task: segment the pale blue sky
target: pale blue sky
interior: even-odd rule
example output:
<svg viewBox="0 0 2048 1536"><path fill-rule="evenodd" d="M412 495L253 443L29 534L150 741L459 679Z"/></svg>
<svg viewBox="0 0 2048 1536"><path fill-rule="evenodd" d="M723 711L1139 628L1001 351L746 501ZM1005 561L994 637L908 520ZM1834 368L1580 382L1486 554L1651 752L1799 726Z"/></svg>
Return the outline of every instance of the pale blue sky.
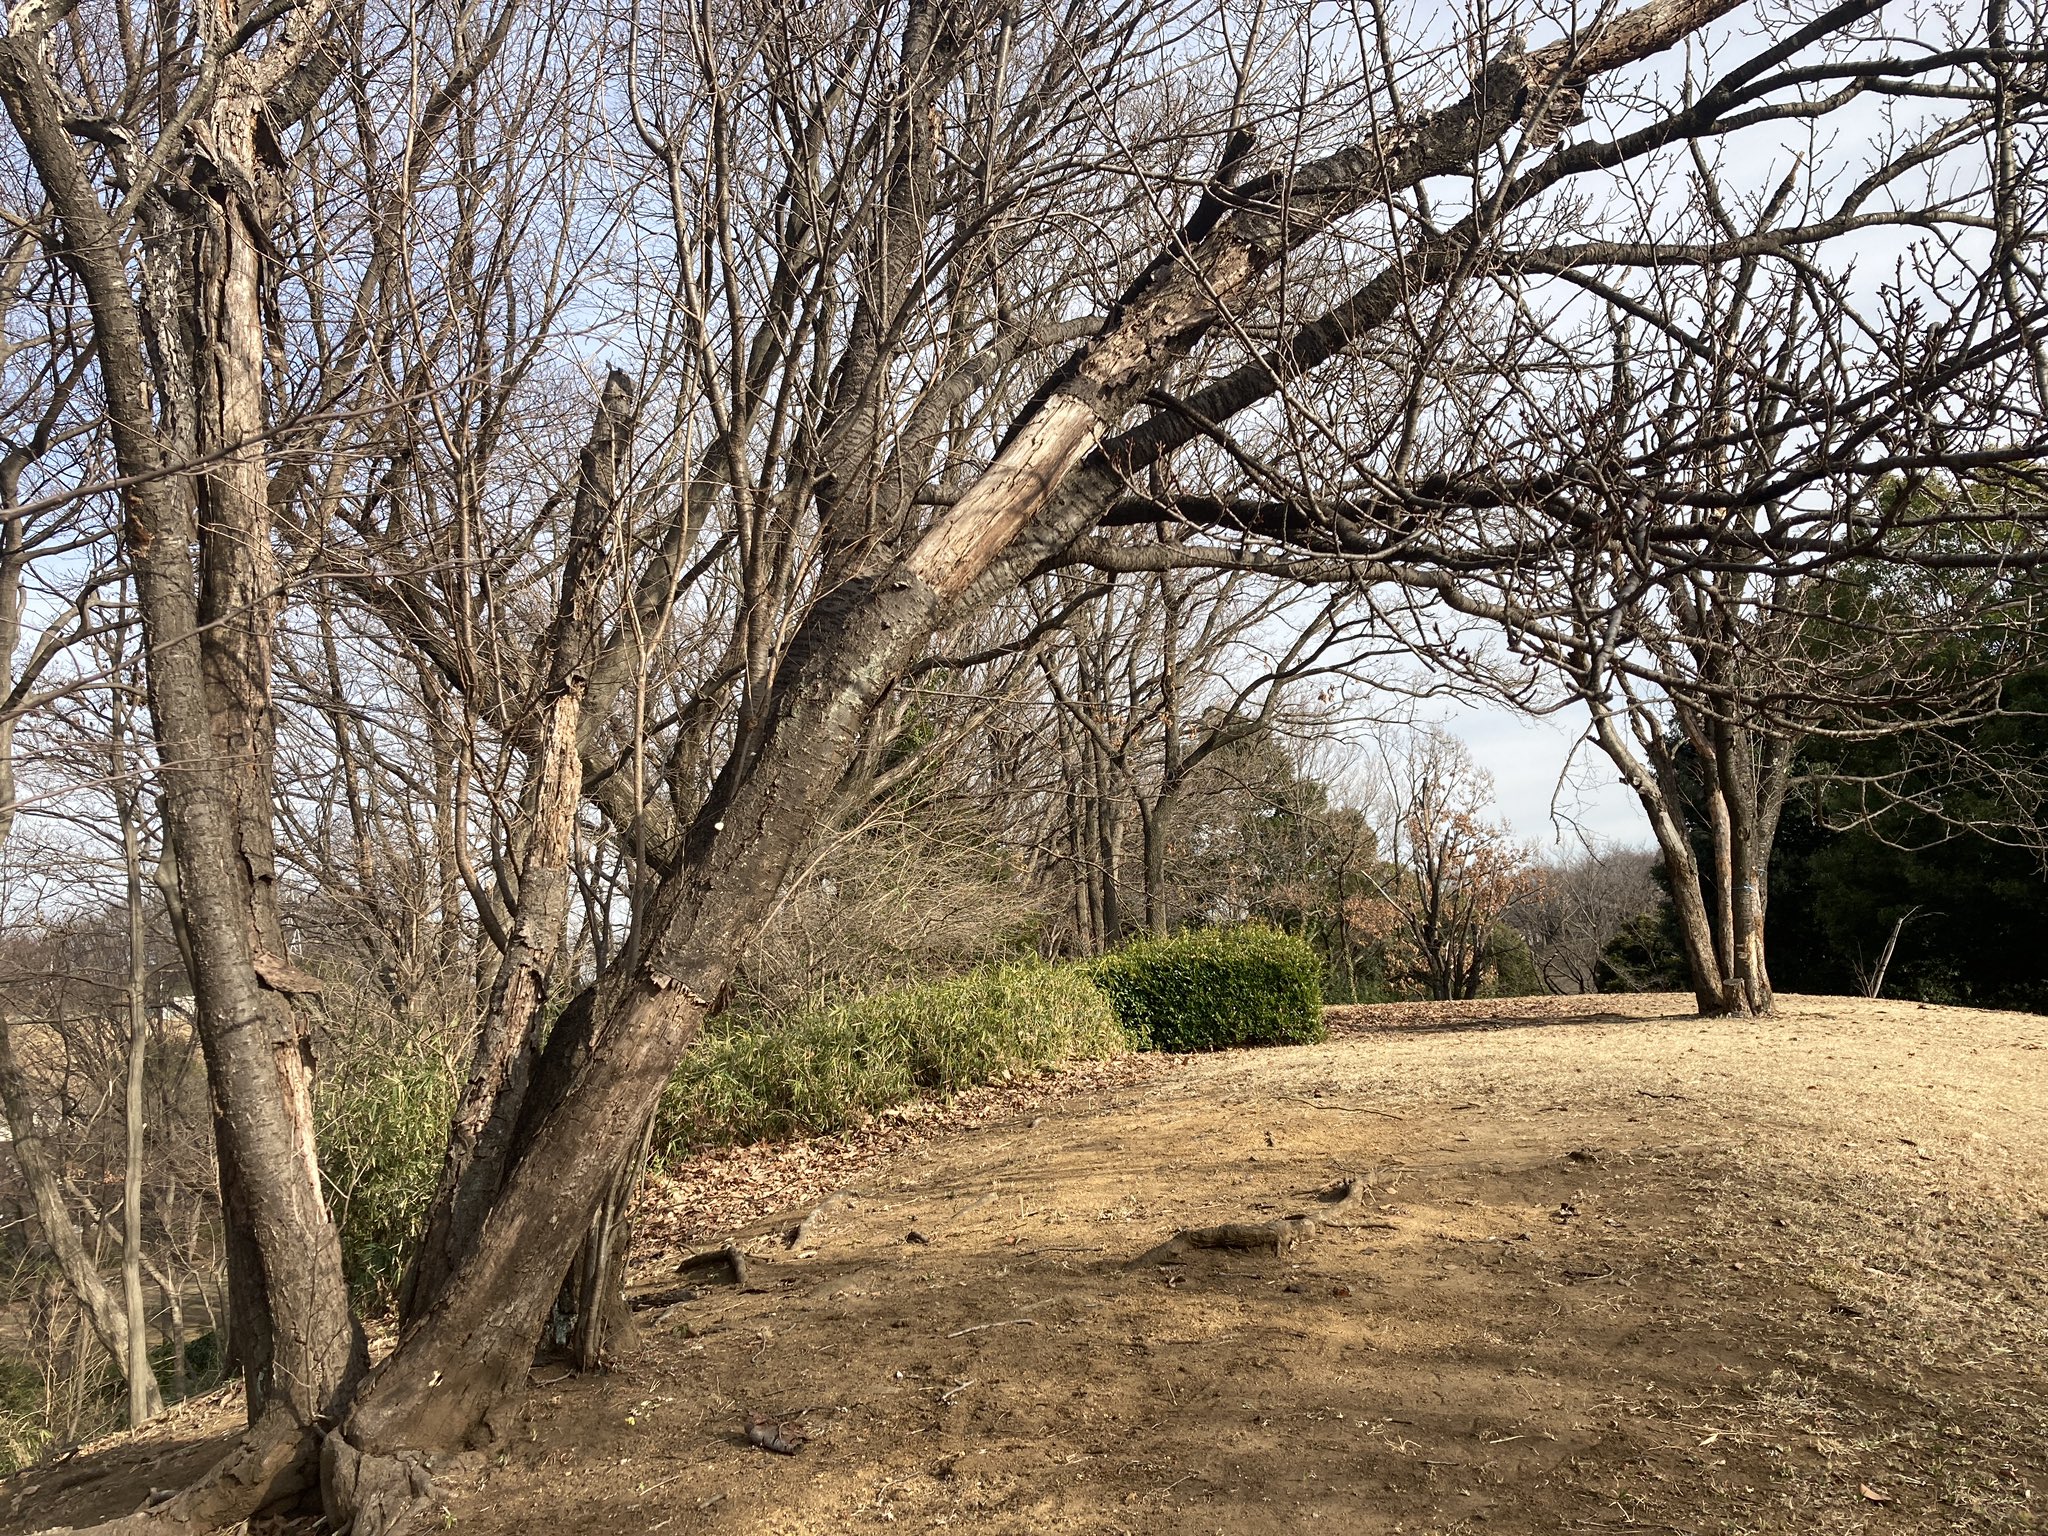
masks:
<svg viewBox="0 0 2048 1536"><path fill-rule="evenodd" d="M1573 705L1545 718L1523 715L1493 703L1438 704L1435 713L1442 726L1465 743L1477 763L1494 777L1499 814L1518 838L1534 844L1539 852L1582 847L1581 836L1601 845L1646 848L1652 844L1648 823L1636 798L1622 785L1607 758L1583 739L1587 719L1582 706Z"/></svg>

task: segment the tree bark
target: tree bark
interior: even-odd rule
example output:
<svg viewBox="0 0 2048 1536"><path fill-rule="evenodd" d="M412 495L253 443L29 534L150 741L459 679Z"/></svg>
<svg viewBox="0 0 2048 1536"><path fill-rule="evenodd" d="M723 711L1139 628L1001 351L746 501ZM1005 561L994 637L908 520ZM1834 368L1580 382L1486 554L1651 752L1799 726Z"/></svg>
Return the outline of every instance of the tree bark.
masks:
<svg viewBox="0 0 2048 1536"><path fill-rule="evenodd" d="M1645 810L1662 858L1673 915L1694 987L1696 1006L1702 1016L1726 1015L1733 1004L1725 974L1720 965L1716 937L1705 894L1698 858L1682 815L1683 794L1669 751L1656 751L1653 764L1645 765L1624 739L1613 709L1596 702L1593 709L1594 737ZM1584 686L1588 699L1599 701L1602 691L1591 682Z"/></svg>

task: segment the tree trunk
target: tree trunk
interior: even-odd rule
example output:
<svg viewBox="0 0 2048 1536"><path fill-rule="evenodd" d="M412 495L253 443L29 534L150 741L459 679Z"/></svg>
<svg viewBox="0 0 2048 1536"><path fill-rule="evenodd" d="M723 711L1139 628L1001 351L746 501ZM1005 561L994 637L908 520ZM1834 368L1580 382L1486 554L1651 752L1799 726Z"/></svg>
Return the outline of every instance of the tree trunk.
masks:
<svg viewBox="0 0 2048 1536"><path fill-rule="evenodd" d="M1166 857L1168 824L1173 799L1167 794L1163 793L1148 805L1141 800L1139 808L1143 846L1143 868L1146 927L1149 934L1156 938L1166 937L1169 928L1166 882Z"/></svg>
<svg viewBox="0 0 2048 1536"><path fill-rule="evenodd" d="M374 1511L387 1499L407 1499L404 1473L367 1473L357 1453L400 1459L407 1451L458 1446L485 1431L528 1367L540 1327L603 1200L633 1156L659 1092L763 919L849 762L870 711L934 626L938 604L932 587L906 574L866 594L846 593L822 603L786 663L765 733L744 763L732 762L688 838L685 868L661 885L649 907L646 941L628 969L604 979L557 1022L529 1095L512 1166L468 1256L361 1393L325 1468L329 1491L339 1510Z"/></svg>
<svg viewBox="0 0 2048 1536"><path fill-rule="evenodd" d="M1120 821L1108 766L1098 753L1096 757L1096 861L1099 872L1101 893L1099 903L1102 926L1102 948L1106 952L1122 942L1125 928L1122 905L1119 859Z"/></svg>
<svg viewBox="0 0 2048 1536"><path fill-rule="evenodd" d="M148 1026L146 930L142 888L142 861L137 818L138 786L130 777L126 746L127 707L122 694L123 679L117 665L111 702L112 791L116 799L126 881L128 1042L125 1093L125 1159L123 1213L123 1286L127 1334L125 1367L130 1427L142 1424L162 1410L162 1399L149 1362L142 1280L142 1220L145 1076Z"/></svg>

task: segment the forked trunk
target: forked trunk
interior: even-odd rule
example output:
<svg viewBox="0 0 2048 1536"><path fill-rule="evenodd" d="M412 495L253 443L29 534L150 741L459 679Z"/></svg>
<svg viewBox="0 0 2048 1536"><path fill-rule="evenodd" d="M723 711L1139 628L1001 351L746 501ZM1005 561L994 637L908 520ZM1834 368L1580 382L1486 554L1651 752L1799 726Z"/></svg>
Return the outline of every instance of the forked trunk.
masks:
<svg viewBox="0 0 2048 1536"><path fill-rule="evenodd" d="M555 1030L522 1119L517 1156L467 1258L360 1394L340 1436L330 1437L326 1473L332 1509L375 1518L382 1500L410 1498L404 1453L458 1447L499 1427L493 1422L529 1367L540 1327L601 1205L620 1188L620 1172L635 1163L651 1108L779 889L851 759L873 706L934 625L940 599L929 585L909 577L823 604L786 665L771 729L749 762L732 765L688 841L687 866L662 885L647 916L648 942L624 972L605 978ZM753 835L723 836L726 825Z"/></svg>
<svg viewBox="0 0 2048 1536"><path fill-rule="evenodd" d="M134 579L167 841L176 849L178 894L213 1105L237 1353L247 1375L252 1434L209 1486L213 1493L175 1512L215 1513L214 1496L232 1488L245 1503L232 1519L304 1484L310 1430L338 1411L366 1361L343 1283L338 1235L326 1209L313 1140L311 1035L301 1003L319 984L291 962L275 900L270 642L280 583L272 555L265 442L263 285L266 212L256 204L271 172L255 145L274 130L262 91L316 47L318 3L300 14L307 27L252 64L245 54L227 63L203 121L190 130L207 148L181 143L141 201L146 239L113 225L66 126L73 112L42 65L33 17L0 42L0 94L64 234L63 251L91 310L106 419L122 475L122 545ZM125 252L136 249L143 290L138 298Z"/></svg>

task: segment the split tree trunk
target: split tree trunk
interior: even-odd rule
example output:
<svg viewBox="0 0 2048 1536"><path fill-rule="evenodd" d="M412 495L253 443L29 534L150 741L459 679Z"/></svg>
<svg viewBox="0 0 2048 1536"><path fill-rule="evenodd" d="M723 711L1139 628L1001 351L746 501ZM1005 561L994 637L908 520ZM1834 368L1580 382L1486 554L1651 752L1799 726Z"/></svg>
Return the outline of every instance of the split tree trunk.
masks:
<svg viewBox="0 0 2048 1536"><path fill-rule="evenodd" d="M531 717L535 719L516 901L428 1219L402 1286L400 1313L409 1322L430 1308L472 1246L503 1183L540 1045L551 981L558 969L567 927L575 824L583 784L579 740L582 704L604 619L598 603L614 558L611 539L620 473L630 454L636 409L632 379L615 371L606 384L591 437L582 451L561 594L541 651L549 661Z"/></svg>
<svg viewBox="0 0 2048 1536"><path fill-rule="evenodd" d="M574 1261L557 1302L557 1316L564 1322L562 1342L570 1359L580 1371L598 1370L633 1343L634 1330L625 1290L633 1234L630 1212L650 1151L653 1123L651 1115L630 1158L613 1177Z"/></svg>

